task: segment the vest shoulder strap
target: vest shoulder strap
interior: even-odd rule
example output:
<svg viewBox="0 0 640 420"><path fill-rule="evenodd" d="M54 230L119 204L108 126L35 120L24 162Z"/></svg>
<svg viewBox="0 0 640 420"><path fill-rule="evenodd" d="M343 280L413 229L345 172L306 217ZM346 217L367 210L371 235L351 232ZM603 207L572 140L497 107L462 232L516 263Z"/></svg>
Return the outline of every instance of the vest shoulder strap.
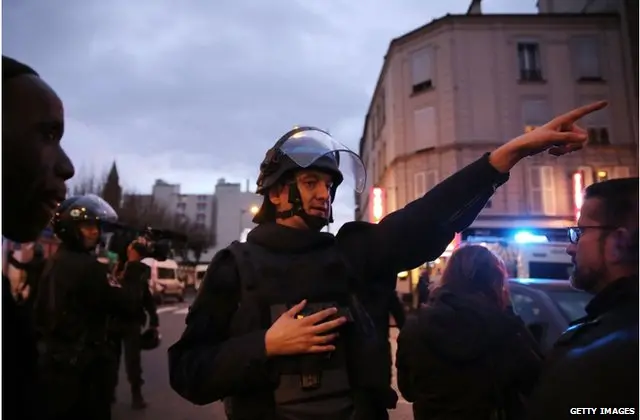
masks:
<svg viewBox="0 0 640 420"><path fill-rule="evenodd" d="M249 245L238 241L234 241L225 249L230 252L235 261L238 272L241 285L241 291L250 290L254 289L256 285L255 278L255 271L249 249Z"/></svg>

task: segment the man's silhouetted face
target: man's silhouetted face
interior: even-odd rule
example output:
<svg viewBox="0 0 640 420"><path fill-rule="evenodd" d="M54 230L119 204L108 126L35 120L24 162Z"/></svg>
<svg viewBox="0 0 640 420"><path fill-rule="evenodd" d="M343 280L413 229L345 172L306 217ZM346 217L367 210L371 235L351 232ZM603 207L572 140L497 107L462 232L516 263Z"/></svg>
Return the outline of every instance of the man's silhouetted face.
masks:
<svg viewBox="0 0 640 420"><path fill-rule="evenodd" d="M74 167L60 144L64 129L64 118L62 102L51 88L36 75L20 75L3 82L2 133L2 163L3 167L2 180L2 230L5 237L18 242L27 242L35 240L51 219L58 203L64 200L66 192L65 181L74 176Z"/></svg>

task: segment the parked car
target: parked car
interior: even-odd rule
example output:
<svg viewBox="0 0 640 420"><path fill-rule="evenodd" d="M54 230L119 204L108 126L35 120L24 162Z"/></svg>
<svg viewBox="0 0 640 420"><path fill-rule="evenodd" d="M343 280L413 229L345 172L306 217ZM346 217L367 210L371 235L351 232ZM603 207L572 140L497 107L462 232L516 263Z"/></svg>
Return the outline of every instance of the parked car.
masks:
<svg viewBox="0 0 640 420"><path fill-rule="evenodd" d="M585 308L592 296L584 292L574 289L568 280L531 279L527 278L515 278L509 280L511 299L514 310L529 328L545 351L549 350L558 338L568 327L571 322L586 316Z"/></svg>
<svg viewBox="0 0 640 420"><path fill-rule="evenodd" d="M171 297L175 298L180 302L184 302L185 292L185 284L178 279L178 264L173 260L158 261L151 258L146 258L141 261L150 267L151 271L150 282L150 290L158 302L162 303L166 297Z"/></svg>

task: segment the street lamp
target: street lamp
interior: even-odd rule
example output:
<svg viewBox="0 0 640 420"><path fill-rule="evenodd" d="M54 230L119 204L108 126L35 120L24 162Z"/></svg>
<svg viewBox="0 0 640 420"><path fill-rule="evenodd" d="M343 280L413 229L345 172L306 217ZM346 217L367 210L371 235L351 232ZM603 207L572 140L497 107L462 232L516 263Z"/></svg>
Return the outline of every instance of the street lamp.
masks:
<svg viewBox="0 0 640 420"><path fill-rule="evenodd" d="M239 236L242 237L242 235L244 228L243 218L246 213L251 213L254 217L259 211L259 207L255 205L253 205L248 209L240 209L239 226Z"/></svg>

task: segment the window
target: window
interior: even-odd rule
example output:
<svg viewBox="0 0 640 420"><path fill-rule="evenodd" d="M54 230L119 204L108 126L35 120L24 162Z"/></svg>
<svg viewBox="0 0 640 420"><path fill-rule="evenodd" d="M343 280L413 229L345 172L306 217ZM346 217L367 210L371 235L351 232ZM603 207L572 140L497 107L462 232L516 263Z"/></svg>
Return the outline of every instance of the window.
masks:
<svg viewBox="0 0 640 420"><path fill-rule="evenodd" d="M411 66L412 88L412 93L416 94L430 89L434 87L433 75L434 63L434 49L431 47L426 47L415 52L411 56Z"/></svg>
<svg viewBox="0 0 640 420"><path fill-rule="evenodd" d="M160 279L170 280L177 279L176 271L174 269L168 268L158 267L157 270L157 278Z"/></svg>
<svg viewBox="0 0 640 420"><path fill-rule="evenodd" d="M571 53L577 79L581 81L597 81L602 80L600 57L600 52L598 38L594 36L583 36L579 37L574 37L570 42Z"/></svg>
<svg viewBox="0 0 640 420"><path fill-rule="evenodd" d="M379 136L380 132L384 126L385 122L385 94L384 90L381 90L379 97L376 102L373 113L372 127L373 129L373 137L376 138Z"/></svg>
<svg viewBox="0 0 640 420"><path fill-rule="evenodd" d="M438 143L437 139L436 113L434 107L426 107L414 111L414 133L416 150L436 147Z"/></svg>
<svg viewBox="0 0 640 420"><path fill-rule="evenodd" d="M511 292L511 299L513 306L514 312L522 319L525 324L530 324L540 322L544 319L541 305L531 297L521 293L515 292Z"/></svg>
<svg viewBox="0 0 640 420"><path fill-rule="evenodd" d="M204 222L206 218L205 214L200 213L196 215L196 221L199 222Z"/></svg>
<svg viewBox="0 0 640 420"><path fill-rule="evenodd" d="M372 165L372 171L374 185L379 180L378 176L377 167L377 163L374 158Z"/></svg>
<svg viewBox="0 0 640 420"><path fill-rule="evenodd" d="M186 203L177 203L177 206L176 206L178 210L183 211L186 209Z"/></svg>
<svg viewBox="0 0 640 420"><path fill-rule="evenodd" d="M588 144L595 145L608 145L610 144L608 128L604 127L587 127L588 135Z"/></svg>
<svg viewBox="0 0 640 420"><path fill-rule="evenodd" d="M527 42L518 42L517 47L520 77L520 81L542 81L542 75L540 59L539 43L529 41Z"/></svg>
<svg viewBox="0 0 640 420"><path fill-rule="evenodd" d="M419 172L414 174L413 187L413 195L415 200L421 197L426 194L427 190L426 181L426 172Z"/></svg>
<svg viewBox="0 0 640 420"><path fill-rule="evenodd" d="M197 206L197 210L200 211L204 211L206 209L207 205L207 203L198 203Z"/></svg>
<svg viewBox="0 0 640 420"><path fill-rule="evenodd" d="M521 106L522 118L525 133L531 131L537 127L546 124L551 118L551 114L547 100L543 98L530 98L522 100Z"/></svg>
<svg viewBox="0 0 640 420"><path fill-rule="evenodd" d="M554 170L553 166L533 166L529 168L529 210L531 214L552 215L556 215L556 204Z"/></svg>
<svg viewBox="0 0 640 420"><path fill-rule="evenodd" d="M205 195L198 195L197 198L198 201L205 201L207 200L207 196Z"/></svg>
<svg viewBox="0 0 640 420"><path fill-rule="evenodd" d="M529 261L529 277L532 278L551 279L566 280L570 278L573 271L573 264L571 263L550 262L542 261Z"/></svg>
<svg viewBox="0 0 640 420"><path fill-rule="evenodd" d="M419 198L425 195L426 193L437 185L439 181L438 176L440 171L436 170L429 170L418 172L414 174L414 186L413 184L414 192L414 200Z"/></svg>
<svg viewBox="0 0 640 420"><path fill-rule="evenodd" d="M592 297L588 294L583 292L575 291L548 291L547 294L556 304L569 322L572 322L587 315L585 309Z"/></svg>
<svg viewBox="0 0 640 420"><path fill-rule="evenodd" d="M585 188L590 185L594 183L594 177L593 168L588 166L581 166L576 170L579 171L582 175L583 183L583 187Z"/></svg>
<svg viewBox="0 0 640 420"><path fill-rule="evenodd" d="M602 109L587 115L581 119L581 126L585 128L588 132L588 145L611 145L610 137L608 113L606 109ZM598 97L582 96L579 102L581 104L585 104L597 101L603 99Z"/></svg>
<svg viewBox="0 0 640 420"><path fill-rule="evenodd" d="M425 180L426 190L425 192L430 190L433 188L437 185L439 181L438 176L439 175L438 170L428 170L426 173Z"/></svg>

